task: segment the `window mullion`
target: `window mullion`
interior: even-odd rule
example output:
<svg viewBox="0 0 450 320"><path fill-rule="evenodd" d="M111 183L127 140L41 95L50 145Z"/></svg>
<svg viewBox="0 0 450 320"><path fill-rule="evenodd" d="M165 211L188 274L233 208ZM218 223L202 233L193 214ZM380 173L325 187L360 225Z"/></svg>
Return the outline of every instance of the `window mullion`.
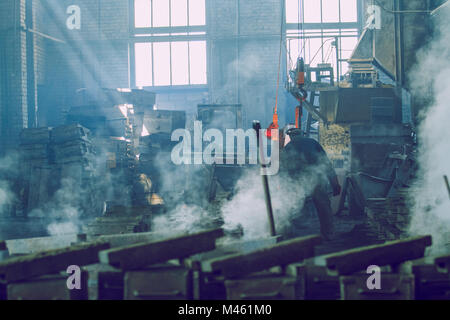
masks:
<svg viewBox="0 0 450 320"><path fill-rule="evenodd" d="M172 43L170 40L169 45L169 76L170 76L169 80L171 87L173 84L173 78L172 71L173 73L172 62ZM168 0L169 11L168 16L169 14L169 31L171 26L172 27L172 5L172 1L170 0ZM170 31L169 36L172 36L172 31Z"/></svg>
<svg viewBox="0 0 450 320"><path fill-rule="evenodd" d="M169 66L170 81L170 85L173 85L173 78L172 74L173 70L172 65L172 43L170 40L169 45L169 61L170 59Z"/></svg>
<svg viewBox="0 0 450 320"><path fill-rule="evenodd" d="M324 59L324 45L325 47L324 38L323 20L323 0L320 1L320 5L321 23L322 27L321 28L321 58L321 63L323 63Z"/></svg>
<svg viewBox="0 0 450 320"><path fill-rule="evenodd" d="M172 18L171 20L172 14L171 16L172 7L171 9L172 5L171 7L172 1L170 0L168 0L169 11L168 15L169 13L169 27L172 27ZM169 35L172 35L172 33L169 33Z"/></svg>
<svg viewBox="0 0 450 320"><path fill-rule="evenodd" d="M188 63L188 83L190 86L191 82L191 69L190 52L190 41L187 41L188 49L188 57L187 55Z"/></svg>
<svg viewBox="0 0 450 320"><path fill-rule="evenodd" d="M152 86L155 86L155 73L154 68L155 70L154 65L154 44L152 41L151 46L151 56L152 62L151 60L152 70Z"/></svg>
<svg viewBox="0 0 450 320"><path fill-rule="evenodd" d="M149 0L151 1L151 27L153 28L154 23L153 19L154 21L153 16L153 4L154 6L153 0Z"/></svg>
<svg viewBox="0 0 450 320"><path fill-rule="evenodd" d="M190 21L190 16L189 12L190 6L190 0L187 0L187 13L186 11L187 17L187 23L188 29L189 31Z"/></svg>

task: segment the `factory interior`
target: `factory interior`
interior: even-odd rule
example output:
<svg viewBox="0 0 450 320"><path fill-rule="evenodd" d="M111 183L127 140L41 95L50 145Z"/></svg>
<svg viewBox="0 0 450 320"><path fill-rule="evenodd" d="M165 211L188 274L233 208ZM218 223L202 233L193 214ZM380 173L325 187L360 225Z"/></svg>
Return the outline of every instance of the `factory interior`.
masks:
<svg viewBox="0 0 450 320"><path fill-rule="evenodd" d="M0 300L450 300L450 78L450 0L0 0ZM229 308L222 312L235 315L246 311ZM190 314L188 304L180 313ZM253 311L270 314L268 308Z"/></svg>

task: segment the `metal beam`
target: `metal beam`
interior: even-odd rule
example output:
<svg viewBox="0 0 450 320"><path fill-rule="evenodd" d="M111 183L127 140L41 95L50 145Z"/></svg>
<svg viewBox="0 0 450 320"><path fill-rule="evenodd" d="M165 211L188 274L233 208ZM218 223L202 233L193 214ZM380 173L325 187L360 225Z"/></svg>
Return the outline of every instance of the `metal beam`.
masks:
<svg viewBox="0 0 450 320"><path fill-rule="evenodd" d="M326 116L324 115L319 111L312 105L307 101L303 101L303 105L307 110L310 113L316 116L316 118L320 119L326 124L328 124L328 120Z"/></svg>
<svg viewBox="0 0 450 320"><path fill-rule="evenodd" d="M302 23L302 28L303 30L312 29L359 29L360 26L358 22L338 22L334 23ZM297 23L286 23L286 29L288 30L292 29L297 30L299 29L299 24Z"/></svg>
<svg viewBox="0 0 450 320"><path fill-rule="evenodd" d="M165 42L186 41L194 41L205 40L206 42L206 35L189 35L184 36L144 36L136 37L132 39L129 40L131 44L135 43L152 42Z"/></svg>
<svg viewBox="0 0 450 320"><path fill-rule="evenodd" d="M449 6L450 6L450 0L447 0L447 1L435 9L431 11L430 15L433 16L437 15L441 10Z"/></svg>
<svg viewBox="0 0 450 320"><path fill-rule="evenodd" d="M36 34L37 35L46 39L48 39L57 42L65 44L67 43L65 41L51 36L38 31L33 29L28 28L23 30L25 31Z"/></svg>
<svg viewBox="0 0 450 320"><path fill-rule="evenodd" d="M134 28L133 30L133 34L157 34L178 33L184 33L201 32L205 32L206 34L206 26L178 26L176 27L164 27L142 28Z"/></svg>

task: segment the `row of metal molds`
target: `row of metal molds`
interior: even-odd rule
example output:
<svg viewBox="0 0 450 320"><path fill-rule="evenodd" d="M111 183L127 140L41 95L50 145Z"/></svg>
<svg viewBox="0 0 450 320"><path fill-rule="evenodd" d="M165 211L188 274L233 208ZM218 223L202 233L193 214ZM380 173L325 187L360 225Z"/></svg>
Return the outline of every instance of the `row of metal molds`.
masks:
<svg viewBox="0 0 450 320"><path fill-rule="evenodd" d="M351 300L445 300L450 299L450 279L449 274L439 272L433 264L425 263L418 263L413 266L413 272L382 272L382 290L372 290L367 287L367 280L369 275L363 272L348 276L330 276L327 272L326 267L314 265L296 264L290 265L285 272L264 272L237 279L225 279L206 273L196 272L186 268L174 266L159 266L140 271L120 272L100 272L98 278L98 300L144 300L165 299L188 300L192 299L205 300Z"/></svg>
<svg viewBox="0 0 450 320"><path fill-rule="evenodd" d="M450 280L448 274L438 273L432 264L416 265L414 274L400 273L383 273L382 290L369 290L366 285L368 275L363 273L356 275L339 277L327 275L325 268L318 266L290 266L296 269L297 275L265 273L234 280L223 280L203 274L198 274L186 268L174 266L163 266L148 268L147 270L123 272L118 270L99 272L96 280L90 279L86 270L82 275L82 290L70 290L66 287L67 275L61 274L40 277L36 279L3 285L2 299L19 300L85 300L89 299L108 300L190 300L194 299L205 300L366 300L450 300Z"/></svg>
<svg viewBox="0 0 450 320"><path fill-rule="evenodd" d="M156 300L289 300L378 300L449 299L450 288L449 255L423 261L426 246L431 246L431 237L418 237L340 252L326 256L314 257L314 247L320 245L320 237L312 236L275 243L276 237L250 242L243 241L230 243L221 242L219 238L223 236L222 229L162 239L156 234L117 235L98 237L95 242L87 242L60 249L21 256L0 262L1 298L6 299L41 299ZM67 289L68 275L65 271L69 264L83 265L81 290ZM377 264L381 265L381 289L374 290L368 287L367 282L370 275L366 272L367 266Z"/></svg>

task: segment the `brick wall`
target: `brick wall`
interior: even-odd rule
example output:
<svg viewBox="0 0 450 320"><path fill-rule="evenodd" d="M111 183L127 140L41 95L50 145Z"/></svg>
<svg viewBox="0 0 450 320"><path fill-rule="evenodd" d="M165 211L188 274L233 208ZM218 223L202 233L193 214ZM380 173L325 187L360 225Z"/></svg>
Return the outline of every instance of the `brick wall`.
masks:
<svg viewBox="0 0 450 320"><path fill-rule="evenodd" d="M19 131L28 125L27 98L27 60L23 58L26 57L26 34L23 30L25 18L25 0L4 0L0 2L0 63L1 63L0 84L2 88L0 99L0 154L3 154L12 146L16 144Z"/></svg>
<svg viewBox="0 0 450 320"><path fill-rule="evenodd" d="M64 113L68 108L77 89L82 88L116 88L129 86L128 53L129 23L128 0L46 0L45 11L43 18L51 22L41 27L43 32L66 42L60 43L47 39L45 49L45 74L40 92L40 125L57 125L62 123ZM66 26L67 15L66 10L69 5L79 5L81 12L81 30L69 30Z"/></svg>
<svg viewBox="0 0 450 320"><path fill-rule="evenodd" d="M17 144L19 133L24 128L34 125L34 107L38 106L38 126L57 125L63 121L63 113L67 108L76 89L84 87L128 87L128 0L1 0L0 5L0 46L1 50L0 105L0 153ZM80 5L82 23L81 30L70 31L66 27L68 5ZM63 43L41 36L40 33L62 40ZM26 31L27 27L37 32ZM31 14L27 10L32 4Z"/></svg>

